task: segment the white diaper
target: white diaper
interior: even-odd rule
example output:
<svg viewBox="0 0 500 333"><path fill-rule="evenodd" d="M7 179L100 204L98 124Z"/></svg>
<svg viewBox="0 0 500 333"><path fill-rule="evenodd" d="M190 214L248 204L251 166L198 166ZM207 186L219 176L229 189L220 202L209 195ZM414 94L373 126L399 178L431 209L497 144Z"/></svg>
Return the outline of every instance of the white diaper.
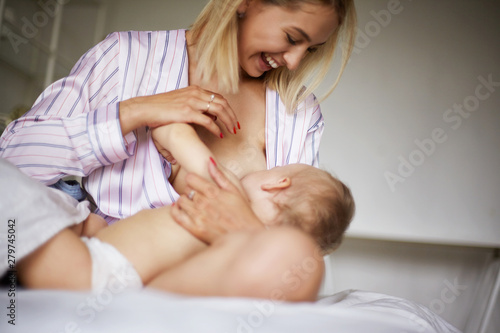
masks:
<svg viewBox="0 0 500 333"><path fill-rule="evenodd" d="M141 278L133 266L115 247L96 238L81 237L82 241L86 244L89 250L92 261L92 292L99 294L107 290L115 294L127 290L139 289L143 286Z"/></svg>

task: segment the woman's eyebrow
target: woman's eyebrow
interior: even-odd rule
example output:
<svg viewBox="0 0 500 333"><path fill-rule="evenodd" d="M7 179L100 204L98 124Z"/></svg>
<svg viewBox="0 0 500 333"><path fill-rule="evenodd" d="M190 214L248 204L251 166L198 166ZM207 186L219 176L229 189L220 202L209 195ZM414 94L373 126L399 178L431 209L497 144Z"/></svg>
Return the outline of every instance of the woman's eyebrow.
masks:
<svg viewBox="0 0 500 333"><path fill-rule="evenodd" d="M311 39L307 33L300 28L298 27L293 27L293 29L302 35L307 41L307 42L311 43ZM320 46L326 43L326 40L325 42L317 44L316 45L316 46Z"/></svg>
<svg viewBox="0 0 500 333"><path fill-rule="evenodd" d="M309 42L311 42L311 39L307 33L300 28L296 27L293 27L293 29L297 31L299 33Z"/></svg>

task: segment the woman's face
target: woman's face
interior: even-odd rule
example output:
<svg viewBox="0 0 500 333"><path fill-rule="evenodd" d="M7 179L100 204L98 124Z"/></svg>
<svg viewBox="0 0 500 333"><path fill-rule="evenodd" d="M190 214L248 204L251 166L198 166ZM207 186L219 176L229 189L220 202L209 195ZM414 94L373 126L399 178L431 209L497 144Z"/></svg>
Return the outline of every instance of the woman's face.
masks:
<svg viewBox="0 0 500 333"><path fill-rule="evenodd" d="M274 5L263 4L261 0L249 0L243 2L238 11L245 14L239 21L238 46L239 65L245 73L252 77L259 77L267 71L284 65L290 70L295 70L301 61L308 52L313 52L320 45L326 42L330 35L334 32L338 25L337 15L333 7L328 6L303 3L299 8L291 9Z"/></svg>

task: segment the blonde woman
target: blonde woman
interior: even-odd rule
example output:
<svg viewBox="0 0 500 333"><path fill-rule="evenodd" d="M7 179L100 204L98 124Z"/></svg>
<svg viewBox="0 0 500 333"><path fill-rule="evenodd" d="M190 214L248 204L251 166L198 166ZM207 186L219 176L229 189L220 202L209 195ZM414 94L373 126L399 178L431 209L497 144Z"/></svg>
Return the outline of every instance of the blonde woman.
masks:
<svg viewBox="0 0 500 333"><path fill-rule="evenodd" d="M339 78L348 60L353 44L356 20L353 0L210 0L190 30L129 32L113 33L81 57L68 76L49 86L25 115L8 126L0 141L0 156L10 161L25 173L49 185L68 175L81 176L86 190L96 204L96 212L110 224L145 209L169 205L179 197L167 180L176 171L171 168L175 163L167 151L158 152L151 137L151 129L173 123L191 123L220 163L241 178L251 172L294 163L318 165L318 149L323 127L323 119L318 102L311 92L321 83L337 49L341 48L343 57Z"/></svg>

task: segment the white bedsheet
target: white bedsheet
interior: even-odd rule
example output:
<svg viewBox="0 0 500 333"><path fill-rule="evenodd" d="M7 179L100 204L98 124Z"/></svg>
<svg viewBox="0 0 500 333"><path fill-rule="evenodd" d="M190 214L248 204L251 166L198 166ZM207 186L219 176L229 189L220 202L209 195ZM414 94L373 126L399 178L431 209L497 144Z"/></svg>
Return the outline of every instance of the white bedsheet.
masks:
<svg viewBox="0 0 500 333"><path fill-rule="evenodd" d="M460 332L439 317L423 307L408 301L394 297L370 292L356 291L345 291L314 303L273 303L272 301L240 298L209 298L185 297L152 290L103 295L99 298L88 294L63 291L41 291L25 290L16 292L16 313L15 326L8 324L9 317L0 316L0 332L178 332L240 332L244 333L259 332L284 332L288 333L317 332L415 333L432 332ZM0 294L0 308L4 309L9 300L6 291L2 290Z"/></svg>

